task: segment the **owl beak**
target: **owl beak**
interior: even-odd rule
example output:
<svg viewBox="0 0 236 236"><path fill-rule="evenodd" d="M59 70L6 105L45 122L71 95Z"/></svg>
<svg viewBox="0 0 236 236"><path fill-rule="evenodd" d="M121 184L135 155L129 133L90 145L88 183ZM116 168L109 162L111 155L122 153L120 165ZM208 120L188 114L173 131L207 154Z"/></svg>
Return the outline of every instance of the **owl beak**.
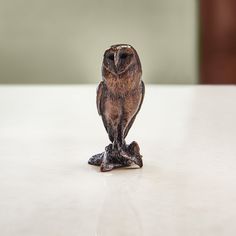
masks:
<svg viewBox="0 0 236 236"><path fill-rule="evenodd" d="M119 54L117 50L114 55L114 61L116 72L118 72L119 60Z"/></svg>

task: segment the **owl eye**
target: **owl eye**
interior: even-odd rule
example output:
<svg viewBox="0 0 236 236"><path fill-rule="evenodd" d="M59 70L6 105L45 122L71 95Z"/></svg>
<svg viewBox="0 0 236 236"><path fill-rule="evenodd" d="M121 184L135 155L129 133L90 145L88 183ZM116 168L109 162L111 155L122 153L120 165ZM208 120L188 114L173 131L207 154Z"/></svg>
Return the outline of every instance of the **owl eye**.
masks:
<svg viewBox="0 0 236 236"><path fill-rule="evenodd" d="M128 55L127 53L123 53L121 54L120 55L120 59L125 59L129 56Z"/></svg>
<svg viewBox="0 0 236 236"><path fill-rule="evenodd" d="M108 59L113 61L114 59L114 54L110 54L109 56L108 54Z"/></svg>

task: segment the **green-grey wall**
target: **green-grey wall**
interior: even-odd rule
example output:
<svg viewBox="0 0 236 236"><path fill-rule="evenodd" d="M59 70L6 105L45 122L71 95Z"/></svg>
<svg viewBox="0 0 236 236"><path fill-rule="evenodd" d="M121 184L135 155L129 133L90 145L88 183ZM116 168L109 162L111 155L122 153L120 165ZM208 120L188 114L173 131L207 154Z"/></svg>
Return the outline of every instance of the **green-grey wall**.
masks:
<svg viewBox="0 0 236 236"><path fill-rule="evenodd" d="M185 83L189 84L197 82L197 28L196 11L197 5L195 0L76 0L0 0L0 83L92 83L97 82L101 79L100 70L103 51L112 44L121 43L128 43L134 46L140 55L143 66L143 78L146 82L157 83Z"/></svg>

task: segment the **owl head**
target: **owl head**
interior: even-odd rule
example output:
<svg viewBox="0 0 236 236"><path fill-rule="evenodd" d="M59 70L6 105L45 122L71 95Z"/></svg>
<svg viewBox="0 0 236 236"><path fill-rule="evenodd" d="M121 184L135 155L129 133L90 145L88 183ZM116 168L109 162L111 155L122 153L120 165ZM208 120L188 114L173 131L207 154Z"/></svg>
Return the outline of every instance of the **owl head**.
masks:
<svg viewBox="0 0 236 236"><path fill-rule="evenodd" d="M117 45L112 45L110 48L105 51L103 59L102 70L103 75L107 75L105 74L110 73L114 76L118 76L119 77L125 73L135 73L137 72L141 74L142 70L140 60L138 55L136 51L131 45L125 44L115 44Z"/></svg>

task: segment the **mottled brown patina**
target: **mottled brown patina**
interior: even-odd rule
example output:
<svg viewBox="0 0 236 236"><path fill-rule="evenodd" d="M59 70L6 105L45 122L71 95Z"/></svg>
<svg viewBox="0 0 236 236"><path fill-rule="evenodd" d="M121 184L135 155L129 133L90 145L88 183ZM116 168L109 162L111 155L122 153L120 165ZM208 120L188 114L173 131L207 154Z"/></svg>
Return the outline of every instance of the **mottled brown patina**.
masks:
<svg viewBox="0 0 236 236"><path fill-rule="evenodd" d="M114 45L105 51L102 66L102 76L103 78L98 87L97 92L97 109L100 116L101 114L104 125L109 137L111 144L105 148L105 152L95 155L89 159L89 164L101 166L101 171L108 171L114 168L128 166L134 163L142 167L143 163L142 158L139 151L139 147L137 143L133 142L129 145L125 144L125 139L134 121L136 116L140 109L143 101L145 90L144 84L141 79L142 71L140 60L136 51L132 46L125 44L117 44L119 45Z"/></svg>

